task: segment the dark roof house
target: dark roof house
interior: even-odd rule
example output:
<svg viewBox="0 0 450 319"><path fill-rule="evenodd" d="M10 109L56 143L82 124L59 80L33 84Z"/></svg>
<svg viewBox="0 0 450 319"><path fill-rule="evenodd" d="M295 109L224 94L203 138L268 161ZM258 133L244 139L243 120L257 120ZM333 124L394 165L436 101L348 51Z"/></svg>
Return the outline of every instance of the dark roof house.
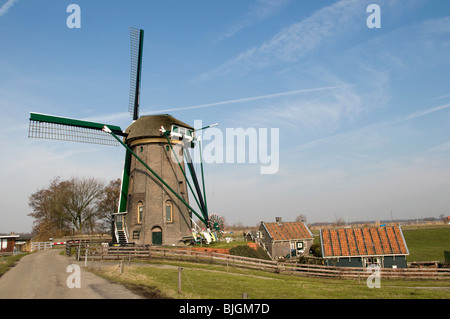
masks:
<svg viewBox="0 0 450 319"><path fill-rule="evenodd" d="M398 226L386 226L384 227L350 228L328 229L320 231L320 236L322 255L327 265L343 266L350 267L366 267L373 264L386 268L406 268L406 257L409 253L401 228Z"/></svg>
<svg viewBox="0 0 450 319"><path fill-rule="evenodd" d="M17 238L20 236L13 233L9 234L11 235L4 235L0 236L0 253L11 253L14 251L16 239Z"/></svg>
<svg viewBox="0 0 450 319"><path fill-rule="evenodd" d="M304 222L282 222L281 218L277 217L275 222L265 223L267 222L261 222L259 229L258 243L267 250L272 259L277 259L285 257L292 257L305 254L309 254L309 248L311 247L313 240L313 235Z"/></svg>

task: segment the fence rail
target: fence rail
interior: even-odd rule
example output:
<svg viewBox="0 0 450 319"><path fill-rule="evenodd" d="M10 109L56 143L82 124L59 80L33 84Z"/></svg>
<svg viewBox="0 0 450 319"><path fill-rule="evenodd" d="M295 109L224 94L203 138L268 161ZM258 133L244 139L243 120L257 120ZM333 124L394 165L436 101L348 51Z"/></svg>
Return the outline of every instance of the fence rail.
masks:
<svg viewBox="0 0 450 319"><path fill-rule="evenodd" d="M53 243L49 241L50 242L32 242L31 245L31 252L37 251L39 250L43 250L52 249Z"/></svg>
<svg viewBox="0 0 450 319"><path fill-rule="evenodd" d="M299 276L354 279L365 279L373 273L371 270L353 267L338 267L319 265L277 262L277 261L259 259L216 253L198 251L187 248L168 248L152 246L108 247L86 243L82 244L74 244L76 251L75 258L92 261L122 260L141 259L147 260L156 259L167 259L185 261L207 262L258 270L269 271L279 273L285 273ZM419 279L450 280L450 268L380 268L379 275L384 279L399 279L408 280Z"/></svg>

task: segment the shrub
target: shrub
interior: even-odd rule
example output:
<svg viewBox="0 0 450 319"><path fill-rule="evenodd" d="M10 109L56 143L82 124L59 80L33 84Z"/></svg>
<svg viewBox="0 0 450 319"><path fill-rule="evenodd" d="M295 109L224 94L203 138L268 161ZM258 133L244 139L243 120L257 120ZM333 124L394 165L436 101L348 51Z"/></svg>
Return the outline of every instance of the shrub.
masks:
<svg viewBox="0 0 450 319"><path fill-rule="evenodd" d="M229 251L231 255L254 258L270 260L269 256L263 248L258 246L256 250L253 248L247 245L239 245L230 249Z"/></svg>
<svg viewBox="0 0 450 319"><path fill-rule="evenodd" d="M318 257L322 257L321 248L319 244L313 244L312 246L311 244L310 250L310 254L313 256Z"/></svg>

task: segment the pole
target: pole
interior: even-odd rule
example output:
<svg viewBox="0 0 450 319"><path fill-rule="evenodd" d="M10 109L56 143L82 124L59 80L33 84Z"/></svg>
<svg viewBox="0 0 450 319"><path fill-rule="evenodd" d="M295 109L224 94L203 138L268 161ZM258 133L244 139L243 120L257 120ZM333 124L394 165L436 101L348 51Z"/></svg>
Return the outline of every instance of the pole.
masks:
<svg viewBox="0 0 450 319"><path fill-rule="evenodd" d="M181 294L181 274L183 269L182 267L178 267L178 294L182 295Z"/></svg>
<svg viewBox="0 0 450 319"><path fill-rule="evenodd" d="M201 206L198 199L193 190L191 185L181 164L175 152L168 136L167 132L164 132L164 137L165 135L166 139L168 142L173 154L177 161L179 167L183 174L191 192L199 208L201 209ZM182 150L183 152L184 148L182 145Z"/></svg>
<svg viewBox="0 0 450 319"><path fill-rule="evenodd" d="M206 193L204 177L203 165L202 154L202 148L201 141L199 141L200 162L201 168L202 182L203 190L204 202L206 214L209 220L207 205Z"/></svg>

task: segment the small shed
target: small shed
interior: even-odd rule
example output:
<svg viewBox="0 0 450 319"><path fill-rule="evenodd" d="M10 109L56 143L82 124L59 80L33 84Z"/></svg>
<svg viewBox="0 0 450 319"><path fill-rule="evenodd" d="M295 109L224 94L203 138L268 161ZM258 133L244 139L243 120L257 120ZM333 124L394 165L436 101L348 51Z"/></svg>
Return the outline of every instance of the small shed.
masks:
<svg viewBox="0 0 450 319"><path fill-rule="evenodd" d="M273 260L285 257L294 257L302 255L309 255L309 250L313 242L313 235L304 222L283 222L281 217L276 217L276 222L261 222L258 232L258 244L267 250L267 251Z"/></svg>
<svg viewBox="0 0 450 319"><path fill-rule="evenodd" d="M361 267L365 268L371 265L378 266L382 268L406 268L407 264L406 257L409 253L402 231L400 226L385 226L381 227L351 228L328 229L320 231L320 237L322 253L326 265L332 266L353 267Z"/></svg>
<svg viewBox="0 0 450 319"><path fill-rule="evenodd" d="M0 253L11 253L14 251L16 239L17 238L20 236L13 233L9 234L11 235L1 235L0 238Z"/></svg>

